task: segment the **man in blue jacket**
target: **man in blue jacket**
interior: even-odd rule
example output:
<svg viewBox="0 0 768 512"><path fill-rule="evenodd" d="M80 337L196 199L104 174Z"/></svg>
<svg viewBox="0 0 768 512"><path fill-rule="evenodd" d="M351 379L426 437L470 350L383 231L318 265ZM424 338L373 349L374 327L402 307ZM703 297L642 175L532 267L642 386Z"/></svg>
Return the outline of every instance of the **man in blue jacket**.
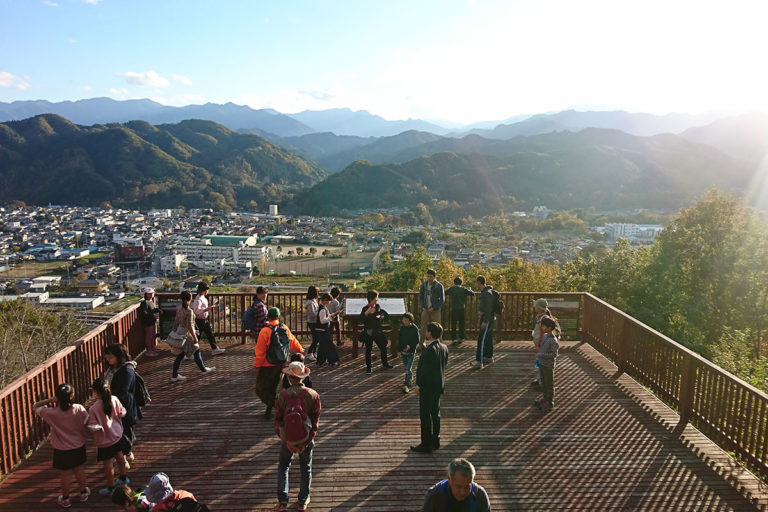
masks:
<svg viewBox="0 0 768 512"><path fill-rule="evenodd" d="M441 323L441 309L445 301L445 294L443 285L436 279L436 273L434 269L429 269L426 273L426 279L421 285L419 292L419 302L422 309L421 318L421 333L422 339L426 339L426 327L430 322Z"/></svg>

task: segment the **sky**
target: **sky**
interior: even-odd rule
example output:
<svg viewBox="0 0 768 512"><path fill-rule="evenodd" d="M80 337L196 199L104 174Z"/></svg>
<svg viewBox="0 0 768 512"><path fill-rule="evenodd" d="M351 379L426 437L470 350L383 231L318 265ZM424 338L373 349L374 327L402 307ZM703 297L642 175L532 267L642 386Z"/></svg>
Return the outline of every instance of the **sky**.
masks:
<svg viewBox="0 0 768 512"><path fill-rule="evenodd" d="M147 98L169 105L231 102L288 113L333 108L363 109L388 119L422 118L462 124L572 108L656 113L768 109L768 69L765 56L768 1L649 0L390 0L284 1L246 0L0 0L0 101L35 100L63 101L97 97L120 99Z"/></svg>

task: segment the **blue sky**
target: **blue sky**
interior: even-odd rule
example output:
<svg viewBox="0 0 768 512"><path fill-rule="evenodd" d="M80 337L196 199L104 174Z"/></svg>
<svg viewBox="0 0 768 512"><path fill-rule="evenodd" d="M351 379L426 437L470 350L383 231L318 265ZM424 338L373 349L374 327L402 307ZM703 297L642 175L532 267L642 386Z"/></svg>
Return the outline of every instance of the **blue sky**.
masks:
<svg viewBox="0 0 768 512"><path fill-rule="evenodd" d="M185 1L169 0L0 0L0 101L39 99L57 101L106 96L117 99L148 98L170 105L231 102L287 112L338 107L365 109L389 119L414 117L467 123L572 107L616 108L657 113L768 107L768 70L764 67L766 1L615 0L397 1L313 1L271 2L252 0Z"/></svg>

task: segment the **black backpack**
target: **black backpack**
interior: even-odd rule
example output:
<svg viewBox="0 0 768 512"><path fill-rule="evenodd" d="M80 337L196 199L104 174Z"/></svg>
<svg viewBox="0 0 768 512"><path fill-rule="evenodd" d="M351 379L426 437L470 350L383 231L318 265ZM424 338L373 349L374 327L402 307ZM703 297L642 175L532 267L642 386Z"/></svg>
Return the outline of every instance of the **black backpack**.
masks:
<svg viewBox="0 0 768 512"><path fill-rule="evenodd" d="M195 499L187 497L180 500L176 502L169 512L210 512L208 507L196 501Z"/></svg>
<svg viewBox="0 0 768 512"><path fill-rule="evenodd" d="M266 359L268 363L275 365L281 365L287 361L290 353L290 341L285 327L282 324L278 326L269 326L272 331L270 339L270 343L266 353Z"/></svg>
<svg viewBox="0 0 768 512"><path fill-rule="evenodd" d="M151 402L151 398L149 393L146 387L144 380L139 373L134 371L135 377L135 382L134 397L137 407L144 407Z"/></svg>
<svg viewBox="0 0 768 512"><path fill-rule="evenodd" d="M495 315L499 315L503 313L505 305L503 301L499 292L494 289L490 289L493 297L493 312Z"/></svg>

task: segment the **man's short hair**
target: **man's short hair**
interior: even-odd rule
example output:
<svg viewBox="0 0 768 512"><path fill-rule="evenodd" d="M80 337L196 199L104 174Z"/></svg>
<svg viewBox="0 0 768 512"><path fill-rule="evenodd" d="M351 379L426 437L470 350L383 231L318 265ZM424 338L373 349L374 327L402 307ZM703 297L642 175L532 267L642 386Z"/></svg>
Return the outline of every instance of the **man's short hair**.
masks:
<svg viewBox="0 0 768 512"><path fill-rule="evenodd" d="M426 273L428 275L436 276L436 272L435 270L430 268L430 269L427 270Z"/></svg>
<svg viewBox="0 0 768 512"><path fill-rule="evenodd" d="M335 298L339 296L340 294L340 289L337 287L335 286L331 288L330 293L333 298Z"/></svg>
<svg viewBox="0 0 768 512"><path fill-rule="evenodd" d="M454 280L454 284L457 285L457 286L462 284L463 282L462 278L460 277L456 277Z"/></svg>
<svg viewBox="0 0 768 512"><path fill-rule="evenodd" d="M414 316L412 313L408 312L406 312L403 316L404 318L408 318L412 324L414 321Z"/></svg>
<svg viewBox="0 0 768 512"><path fill-rule="evenodd" d="M366 296L368 302L369 302L378 297L379 294L378 291L374 290L368 290Z"/></svg>
<svg viewBox="0 0 768 512"><path fill-rule="evenodd" d="M471 477L473 481L476 474L475 468L470 461L464 458L454 458L450 463L448 467L448 474L451 479L458 470L463 476Z"/></svg>
<svg viewBox="0 0 768 512"><path fill-rule="evenodd" d="M332 299L331 295L327 293L323 293L322 295L321 293L320 299L321 301L325 301L326 300L331 301Z"/></svg>
<svg viewBox="0 0 768 512"><path fill-rule="evenodd" d="M265 286L258 286L256 289L256 294L259 295L265 293L266 293L270 290Z"/></svg>
<svg viewBox="0 0 768 512"><path fill-rule="evenodd" d="M439 339L443 333L443 329L442 325L436 322L430 322L425 329L429 332L433 339Z"/></svg>
<svg viewBox="0 0 768 512"><path fill-rule="evenodd" d="M476 277L476 281L484 285L486 284L486 279L483 275L479 275Z"/></svg>

